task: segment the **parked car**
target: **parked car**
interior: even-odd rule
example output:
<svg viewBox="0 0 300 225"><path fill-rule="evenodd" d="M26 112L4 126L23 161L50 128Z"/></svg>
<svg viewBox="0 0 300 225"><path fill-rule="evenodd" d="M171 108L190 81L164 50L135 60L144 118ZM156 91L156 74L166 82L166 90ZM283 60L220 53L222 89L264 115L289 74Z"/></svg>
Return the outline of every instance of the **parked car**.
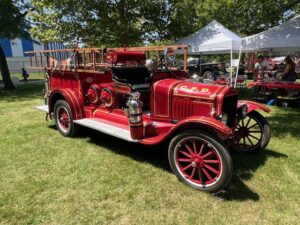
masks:
<svg viewBox="0 0 300 225"><path fill-rule="evenodd" d="M218 70L218 63L205 63L198 58L189 58L188 57L187 62L188 73L190 77L196 74L204 79L212 79L213 72L214 70ZM182 69L183 67L183 60L181 60L181 61L177 63L176 67Z"/></svg>
<svg viewBox="0 0 300 225"><path fill-rule="evenodd" d="M111 65L110 70L93 61L93 57L86 57L86 54L94 55L97 49L78 49L69 51L75 51L76 55L83 55L83 64L75 59L75 68L70 69L66 66L64 70L58 68L54 68L49 64L45 68L48 75L46 81L45 102L48 104L36 107L46 112L54 121L59 132L65 137L74 137L82 126L91 128L126 141L139 143L143 145L155 145L163 143L168 143L168 157L171 169L179 180L196 189L208 192L217 192L228 186L231 180L233 172L233 163L229 152L230 148L244 152L259 152L266 147L270 139L270 128L268 122L258 111L271 111L265 106L254 102L239 100L237 91L227 86L206 84L189 81L185 71L172 71L162 66L150 74L144 63L146 59L145 51L148 49L144 46L139 52L137 48L122 50L110 50L106 55L106 65ZM30 52L34 62L35 55L40 53ZM86 65L88 59L92 59L88 68ZM42 53L49 56L50 50ZM169 46L175 50L178 46Z"/></svg>

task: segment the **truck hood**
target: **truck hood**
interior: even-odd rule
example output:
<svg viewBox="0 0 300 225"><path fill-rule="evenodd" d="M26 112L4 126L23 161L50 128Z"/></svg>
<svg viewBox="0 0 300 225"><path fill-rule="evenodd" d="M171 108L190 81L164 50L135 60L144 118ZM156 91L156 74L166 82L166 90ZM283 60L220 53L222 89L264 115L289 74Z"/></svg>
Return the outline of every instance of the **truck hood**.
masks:
<svg viewBox="0 0 300 225"><path fill-rule="evenodd" d="M186 81L187 82L182 82L176 85L174 89L173 94L175 96L189 97L206 100L212 100L216 98L218 96L223 95L230 90L230 87L221 85L215 85L199 83Z"/></svg>

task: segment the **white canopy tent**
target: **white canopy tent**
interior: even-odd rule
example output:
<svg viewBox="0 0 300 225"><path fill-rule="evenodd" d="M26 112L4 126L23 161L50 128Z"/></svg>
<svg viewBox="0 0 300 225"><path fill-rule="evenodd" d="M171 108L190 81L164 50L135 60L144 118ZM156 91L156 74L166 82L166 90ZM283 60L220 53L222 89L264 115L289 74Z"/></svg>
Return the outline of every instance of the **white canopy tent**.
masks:
<svg viewBox="0 0 300 225"><path fill-rule="evenodd" d="M250 36L243 38L242 43L242 51L245 52L268 51L274 52L300 51L300 14L292 19L286 22L272 28L266 31Z"/></svg>
<svg viewBox="0 0 300 225"><path fill-rule="evenodd" d="M173 44L182 44L189 45L188 52L189 55L212 54L228 54L229 51L239 52L241 45L241 37L231 31L215 20L193 34L187 37L177 41Z"/></svg>
<svg viewBox="0 0 300 225"><path fill-rule="evenodd" d="M177 41L173 44L179 45L180 44L189 45L188 51L188 55L200 55L205 54L203 55L216 54L226 54L230 53L231 57L231 67L237 65L233 65L233 61L232 57L234 52L239 52L239 58L236 64L239 64L239 62L241 51L241 43L242 39L236 34L231 31L215 20L193 34L187 37ZM232 71L230 79L232 84Z"/></svg>

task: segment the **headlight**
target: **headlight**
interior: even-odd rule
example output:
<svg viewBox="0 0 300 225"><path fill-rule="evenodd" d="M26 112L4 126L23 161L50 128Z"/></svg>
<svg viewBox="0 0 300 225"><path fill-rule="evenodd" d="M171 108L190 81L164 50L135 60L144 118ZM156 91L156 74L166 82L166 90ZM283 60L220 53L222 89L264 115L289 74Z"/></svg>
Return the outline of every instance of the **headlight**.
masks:
<svg viewBox="0 0 300 225"><path fill-rule="evenodd" d="M238 109L237 114L239 118L243 119L247 116L248 110L248 106L245 104L241 105Z"/></svg>
<svg viewBox="0 0 300 225"><path fill-rule="evenodd" d="M198 82L200 77L196 74L193 74L191 77L192 80L196 82Z"/></svg>
<svg viewBox="0 0 300 225"><path fill-rule="evenodd" d="M218 118L222 123L226 125L227 124L228 116L228 115L225 111L222 115L218 116Z"/></svg>

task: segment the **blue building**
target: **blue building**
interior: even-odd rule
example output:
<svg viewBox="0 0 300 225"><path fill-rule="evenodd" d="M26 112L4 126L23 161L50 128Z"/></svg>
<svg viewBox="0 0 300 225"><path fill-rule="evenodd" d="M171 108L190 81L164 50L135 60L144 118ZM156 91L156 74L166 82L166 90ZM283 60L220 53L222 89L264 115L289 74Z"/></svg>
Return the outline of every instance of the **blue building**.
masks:
<svg viewBox="0 0 300 225"><path fill-rule="evenodd" d="M3 50L7 60L8 65L10 72L14 73L18 73L21 72L21 68L30 66L30 57L25 53L23 52L30 51L34 51L50 49L50 50L61 49L65 49L65 47L62 43L58 42L48 42L47 44L39 43L36 41L34 41L22 38L13 39L11 40L7 38L1 38L0 40L0 44ZM55 53L54 58L58 57ZM45 59L44 57L43 62Z"/></svg>
<svg viewBox="0 0 300 225"><path fill-rule="evenodd" d="M65 47L62 43L58 42L48 42L47 45L40 43L30 40L23 38L13 39L11 40L7 38L3 38L1 39L0 40L0 44L7 58L14 57L27 57L28 55L23 52L30 51L38 50L53 49L65 49Z"/></svg>

